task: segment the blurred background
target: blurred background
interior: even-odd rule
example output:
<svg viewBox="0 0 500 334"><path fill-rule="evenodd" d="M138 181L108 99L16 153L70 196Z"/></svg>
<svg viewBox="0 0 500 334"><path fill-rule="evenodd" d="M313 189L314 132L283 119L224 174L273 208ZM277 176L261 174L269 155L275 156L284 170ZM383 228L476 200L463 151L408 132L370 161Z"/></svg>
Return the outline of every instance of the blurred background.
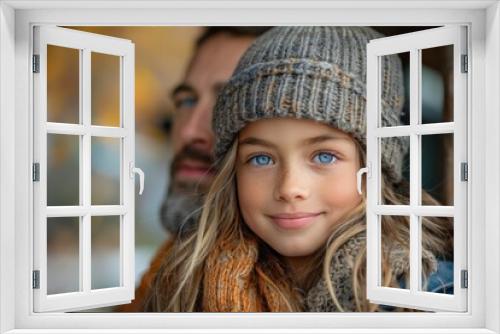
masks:
<svg viewBox="0 0 500 334"><path fill-rule="evenodd" d="M145 173L145 190L142 196L135 194L135 262L136 282L138 282L156 249L168 236L159 219L160 205L169 183L168 169L171 158L169 132L174 105L170 98L170 93L181 80L193 49L195 40L203 28L197 27L70 27L79 30L132 40L135 45L135 93L136 163ZM48 46L48 122L79 123L79 50L53 46ZM79 223L78 218L49 218L48 223L48 294L78 291L78 253ZM77 136L49 134L48 139L48 181L47 185L48 205L79 205L79 142ZM92 52L91 93L92 125L119 126L119 57ZM119 282L119 216L105 217L92 217L92 288L115 287ZM91 147L92 173L92 204L119 204L119 171L120 143L118 139L92 137Z"/></svg>
<svg viewBox="0 0 500 334"><path fill-rule="evenodd" d="M135 203L135 261L136 283L138 283L156 249L168 237L159 220L160 205L168 187L169 165L172 157L169 134L174 106L169 97L172 90L181 80L193 50L195 41L204 28L200 27L67 27L74 29L131 40L135 45L135 93L136 165L145 171L145 191L141 197L136 190ZM79 50L48 46L48 122L79 123ZM78 291L79 249L79 217L48 218L48 294ZM443 47L424 50L422 54L422 123L433 123L453 120L453 47ZM48 205L79 205L79 140L77 136L49 134L47 140L48 149L47 190ZM422 137L422 186L445 205L453 205L453 135L430 135ZM119 216L92 217L92 289L117 286L119 282ZM92 53L92 103L92 125L119 126L119 57ZM92 174L92 204L119 204L119 170L120 140L94 137L91 144ZM409 124L409 80L408 76L409 54L399 54L405 69L406 111L400 125ZM432 27L373 27L388 36L426 29ZM405 164L405 176L409 176L409 160ZM110 311L106 307L92 311Z"/></svg>

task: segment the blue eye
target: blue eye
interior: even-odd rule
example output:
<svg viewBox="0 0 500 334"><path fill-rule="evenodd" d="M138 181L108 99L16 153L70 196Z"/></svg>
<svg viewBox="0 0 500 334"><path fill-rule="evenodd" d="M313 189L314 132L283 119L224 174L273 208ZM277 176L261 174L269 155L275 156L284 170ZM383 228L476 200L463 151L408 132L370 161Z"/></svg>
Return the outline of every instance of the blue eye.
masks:
<svg viewBox="0 0 500 334"><path fill-rule="evenodd" d="M264 155L257 155L253 157L248 161L253 165L258 166L264 166L269 165L272 163L272 159L268 156Z"/></svg>
<svg viewBox="0 0 500 334"><path fill-rule="evenodd" d="M314 159L314 163L315 162L322 164L330 164L338 159L337 158L337 157L333 154L326 152L320 152L319 154L315 155Z"/></svg>
<svg viewBox="0 0 500 334"><path fill-rule="evenodd" d="M192 108L196 105L197 101L198 100L194 97L190 97L192 96L188 97L181 98L174 102L177 109L187 109Z"/></svg>

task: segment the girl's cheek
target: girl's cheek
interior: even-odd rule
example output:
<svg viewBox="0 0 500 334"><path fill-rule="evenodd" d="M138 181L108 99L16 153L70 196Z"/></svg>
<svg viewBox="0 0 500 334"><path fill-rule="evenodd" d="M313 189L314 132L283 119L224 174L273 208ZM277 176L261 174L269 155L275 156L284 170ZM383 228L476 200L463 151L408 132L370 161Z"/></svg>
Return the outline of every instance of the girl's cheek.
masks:
<svg viewBox="0 0 500 334"><path fill-rule="evenodd" d="M266 187L264 185L262 176L258 176L253 173L243 169L236 175L238 194L240 205L250 204L254 204L261 196L263 192L265 192Z"/></svg>
<svg viewBox="0 0 500 334"><path fill-rule="evenodd" d="M351 173L348 173L344 175L333 175L329 177L321 183L319 185L323 198L332 203L339 206L350 206L353 202L357 202L359 199L359 195L357 192L356 181L356 177L352 177Z"/></svg>

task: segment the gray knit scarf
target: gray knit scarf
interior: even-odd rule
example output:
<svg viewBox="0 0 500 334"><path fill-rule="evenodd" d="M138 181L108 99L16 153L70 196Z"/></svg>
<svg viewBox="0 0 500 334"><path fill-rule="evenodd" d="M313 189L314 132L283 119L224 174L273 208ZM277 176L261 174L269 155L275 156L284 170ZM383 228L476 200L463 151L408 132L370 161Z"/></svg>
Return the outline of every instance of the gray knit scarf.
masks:
<svg viewBox="0 0 500 334"><path fill-rule="evenodd" d="M330 268L330 276L335 290L336 296L340 304L346 312L352 312L356 311L356 306L353 289L353 276L352 276L355 260L360 253L366 246L366 234L363 232L354 237L350 238L334 255L332 259L332 264ZM307 312L336 312L340 311L335 304L328 290L326 280L322 277L307 293L305 297L305 307ZM389 251L389 261L394 277L404 277L409 273L410 267L410 263L408 251L399 244L395 242ZM437 262L436 258L432 252L425 250L422 253L424 267L427 272L432 272L437 270Z"/></svg>

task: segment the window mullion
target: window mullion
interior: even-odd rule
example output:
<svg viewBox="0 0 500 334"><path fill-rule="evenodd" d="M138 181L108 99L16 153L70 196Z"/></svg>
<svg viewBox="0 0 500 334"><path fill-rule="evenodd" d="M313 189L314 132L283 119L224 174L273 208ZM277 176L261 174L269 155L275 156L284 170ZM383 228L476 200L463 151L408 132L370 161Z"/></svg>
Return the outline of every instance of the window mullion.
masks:
<svg viewBox="0 0 500 334"><path fill-rule="evenodd" d="M119 138L126 137L127 133L126 129L122 128L118 128L102 126L98 126L92 125L90 128L90 135L98 137L102 137Z"/></svg>
<svg viewBox="0 0 500 334"><path fill-rule="evenodd" d="M419 200L420 196L420 181L421 177L420 166L420 154L419 135L412 131L410 134L410 223L410 290L413 294L419 290L421 273L420 258L421 249L419 219L415 211L416 207L420 204ZM414 128L420 123L421 115L420 91L421 83L421 79L420 75L421 71L420 51L417 49L410 50L410 128Z"/></svg>
<svg viewBox="0 0 500 334"><path fill-rule="evenodd" d="M426 135L439 134L454 133L455 129L455 122L442 122L444 123L416 124L410 126L406 125L381 128L377 128L375 131L375 135L380 138L400 136L408 136L411 134Z"/></svg>
<svg viewBox="0 0 500 334"><path fill-rule="evenodd" d="M89 130L91 122L91 52L87 49L82 49L82 66L80 75L82 88L81 93L81 102L82 122L85 132L83 136L82 158L82 185L83 191L82 202L85 212L82 221L80 232L80 254L81 268L82 291L87 292L91 291L91 216L90 212L91 200L91 135Z"/></svg>
<svg viewBox="0 0 500 334"><path fill-rule="evenodd" d="M454 206L427 206L393 205L378 205L374 210L373 208L373 213L379 215L404 215L408 216L412 214L416 214L417 216L454 217L457 210Z"/></svg>

